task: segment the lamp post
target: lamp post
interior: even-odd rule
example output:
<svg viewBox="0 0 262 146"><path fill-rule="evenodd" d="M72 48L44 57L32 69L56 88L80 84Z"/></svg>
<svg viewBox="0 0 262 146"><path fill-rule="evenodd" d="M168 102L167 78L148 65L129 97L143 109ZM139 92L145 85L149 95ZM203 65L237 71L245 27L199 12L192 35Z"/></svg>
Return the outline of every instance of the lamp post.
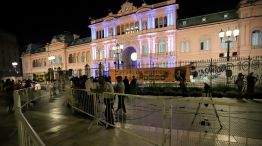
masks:
<svg viewBox="0 0 262 146"><path fill-rule="evenodd" d="M221 43L224 38L225 42L226 44L227 42L227 68L226 72L227 80L227 85L229 82L228 78L232 75L232 71L230 70L229 70L228 66L229 66L228 64L230 60L230 43L238 39L237 38L239 35L239 31L240 33L239 29L234 29L233 31L229 29L225 32L221 29L221 30L218 35L219 35L220 40L221 38Z"/></svg>
<svg viewBox="0 0 262 146"><path fill-rule="evenodd" d="M18 64L17 62L12 62L12 66L14 67L15 73L16 74L17 74L16 67Z"/></svg>
<svg viewBox="0 0 262 146"><path fill-rule="evenodd" d="M221 31L219 33L219 38L221 39L221 43L223 39L225 39L225 43L227 43L227 63L230 59L230 54L229 56L230 52L230 43L237 39L237 38L239 35L239 29L234 29L233 31L229 29L225 32L221 29Z"/></svg>
<svg viewBox="0 0 262 146"><path fill-rule="evenodd" d="M51 65L52 65L52 70L54 73L54 64L55 56L49 56L48 59L49 60ZM50 82L51 80L51 71L50 73Z"/></svg>
<svg viewBox="0 0 262 146"><path fill-rule="evenodd" d="M120 66L120 54L122 53L123 45L121 45L117 43L115 47L114 45L112 49L114 50L114 54L116 54L116 61L113 63L118 66L117 67L118 71L119 70ZM121 62L123 63L122 60Z"/></svg>

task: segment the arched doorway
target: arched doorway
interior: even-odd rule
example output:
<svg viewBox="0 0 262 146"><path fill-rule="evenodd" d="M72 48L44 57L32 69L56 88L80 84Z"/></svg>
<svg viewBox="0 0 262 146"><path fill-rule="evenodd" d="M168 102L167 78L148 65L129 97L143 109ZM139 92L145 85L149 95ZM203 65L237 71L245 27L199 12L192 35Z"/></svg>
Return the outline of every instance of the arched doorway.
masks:
<svg viewBox="0 0 262 146"><path fill-rule="evenodd" d="M122 57L123 65L124 68L135 68L137 67L137 63L136 59L134 62L131 58L131 54L133 53L137 53L136 52L135 48L131 47L127 47L127 49L126 47L122 53Z"/></svg>

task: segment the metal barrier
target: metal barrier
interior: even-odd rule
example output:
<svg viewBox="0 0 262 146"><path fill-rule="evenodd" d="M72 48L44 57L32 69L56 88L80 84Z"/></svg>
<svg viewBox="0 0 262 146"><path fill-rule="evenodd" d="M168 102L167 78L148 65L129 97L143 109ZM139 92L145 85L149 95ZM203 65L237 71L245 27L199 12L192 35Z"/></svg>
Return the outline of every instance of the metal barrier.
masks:
<svg viewBox="0 0 262 146"><path fill-rule="evenodd" d="M18 132L19 145L22 146L45 146L45 145L41 139L28 122L27 120L24 116L22 112L22 108L23 110L27 109L30 102L34 101L42 97L43 96L49 96L49 94L45 95L41 95L41 91L40 90L36 91L35 92L33 88L27 88L23 89L14 91L14 104L16 119L17 120Z"/></svg>
<svg viewBox="0 0 262 146"><path fill-rule="evenodd" d="M142 139L152 145L162 146L185 145L220 145L224 144L231 145L262 145L262 111L260 102L244 101L218 98L204 97L195 98L193 97L189 97L153 96L146 96L111 93L104 93L99 95L83 90L75 90L69 89L67 100L74 110L77 110L86 114L95 119L94 122L105 125L108 127L112 126L139 138ZM126 113L122 110L114 112L118 106L118 100L122 100L124 98ZM123 107L120 102L120 107Z"/></svg>

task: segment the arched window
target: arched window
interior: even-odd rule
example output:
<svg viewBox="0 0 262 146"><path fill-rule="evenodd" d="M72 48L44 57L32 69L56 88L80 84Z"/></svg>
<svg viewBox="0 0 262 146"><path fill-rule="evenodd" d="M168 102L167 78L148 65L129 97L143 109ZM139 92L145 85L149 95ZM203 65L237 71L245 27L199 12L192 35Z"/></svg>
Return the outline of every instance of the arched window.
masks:
<svg viewBox="0 0 262 146"><path fill-rule="evenodd" d="M74 52L73 57L73 63L76 63L76 54Z"/></svg>
<svg viewBox="0 0 262 146"><path fill-rule="evenodd" d="M35 60L33 60L32 66L35 67Z"/></svg>
<svg viewBox="0 0 262 146"><path fill-rule="evenodd" d="M81 58L81 62L85 62L85 52L82 52Z"/></svg>
<svg viewBox="0 0 262 146"><path fill-rule="evenodd" d="M262 46L262 35L260 30L254 30L252 33L252 48L256 49L257 48L261 48Z"/></svg>
<svg viewBox="0 0 262 146"><path fill-rule="evenodd" d="M98 57L100 60L104 58L104 49L102 48L100 49L99 50L99 57Z"/></svg>
<svg viewBox="0 0 262 146"><path fill-rule="evenodd" d="M143 45L142 48L142 55L144 56L148 55L149 52L148 45Z"/></svg>
<svg viewBox="0 0 262 146"><path fill-rule="evenodd" d="M68 58L69 62L69 63L73 63L73 57L71 53L69 56L69 60Z"/></svg>
<svg viewBox="0 0 262 146"><path fill-rule="evenodd" d="M80 62L81 58L81 56L79 52L77 54L76 61L77 63Z"/></svg>
<svg viewBox="0 0 262 146"><path fill-rule="evenodd" d="M62 56L60 54L59 59L59 63L62 64L63 63L62 59Z"/></svg>
<svg viewBox="0 0 262 146"><path fill-rule="evenodd" d="M86 62L90 61L88 60L91 59L90 52L91 51L87 51L86 54Z"/></svg>
<svg viewBox="0 0 262 146"><path fill-rule="evenodd" d="M160 40L158 46L158 53L164 53L166 49L166 44L164 40Z"/></svg>

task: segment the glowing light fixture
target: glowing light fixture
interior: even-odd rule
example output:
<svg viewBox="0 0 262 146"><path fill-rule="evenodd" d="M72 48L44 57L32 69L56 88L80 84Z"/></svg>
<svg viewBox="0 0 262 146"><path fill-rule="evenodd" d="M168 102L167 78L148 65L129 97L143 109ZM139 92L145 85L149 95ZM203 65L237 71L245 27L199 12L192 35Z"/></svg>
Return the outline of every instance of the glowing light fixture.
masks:
<svg viewBox="0 0 262 146"><path fill-rule="evenodd" d="M137 59L137 53L135 52L134 51L131 55L131 59L132 61L136 61Z"/></svg>

